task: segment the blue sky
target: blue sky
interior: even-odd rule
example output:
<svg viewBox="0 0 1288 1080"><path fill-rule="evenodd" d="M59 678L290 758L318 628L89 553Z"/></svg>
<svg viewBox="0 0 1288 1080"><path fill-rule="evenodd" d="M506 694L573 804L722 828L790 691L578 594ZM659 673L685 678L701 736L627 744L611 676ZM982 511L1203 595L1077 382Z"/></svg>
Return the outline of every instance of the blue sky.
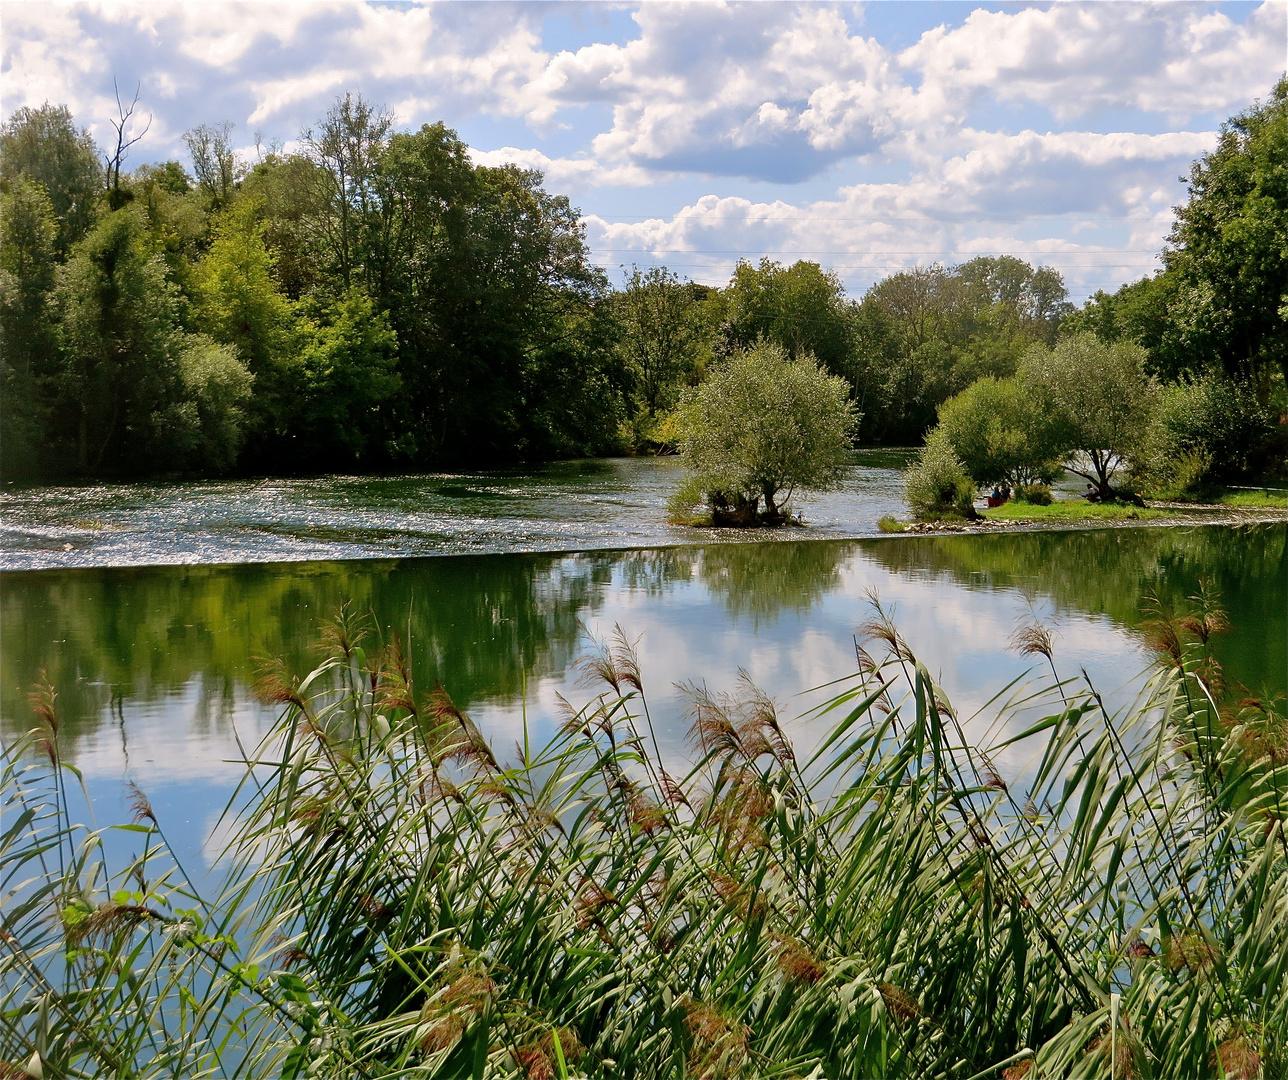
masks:
<svg viewBox="0 0 1288 1080"><path fill-rule="evenodd" d="M3 111L48 101L66 104L103 142L115 109L112 84L140 89L140 109L153 123L129 164L182 156L181 134L198 123L230 120L249 160L257 138L288 146L347 89L390 107L403 127L442 119L460 132L481 164L510 161L544 170L550 190L567 193L584 213L594 257L616 277L623 266L661 262L696 280L723 284L738 257L810 258L836 270L853 295L899 268L1007 252L1061 270L1075 300L1153 270L1190 160L1213 145L1220 122L1265 95L1288 64L1288 3L1028 3L546 3L170 2L74 4L3 2Z"/></svg>

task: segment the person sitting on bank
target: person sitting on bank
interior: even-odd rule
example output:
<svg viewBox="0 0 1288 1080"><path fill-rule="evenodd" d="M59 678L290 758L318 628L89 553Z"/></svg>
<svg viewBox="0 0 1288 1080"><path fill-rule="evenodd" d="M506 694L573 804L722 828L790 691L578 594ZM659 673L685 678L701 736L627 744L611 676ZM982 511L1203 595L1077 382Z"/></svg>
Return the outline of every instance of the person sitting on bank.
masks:
<svg viewBox="0 0 1288 1080"><path fill-rule="evenodd" d="M1099 502L1101 499L1101 495L1098 489L1088 482L1083 496L1090 502Z"/></svg>

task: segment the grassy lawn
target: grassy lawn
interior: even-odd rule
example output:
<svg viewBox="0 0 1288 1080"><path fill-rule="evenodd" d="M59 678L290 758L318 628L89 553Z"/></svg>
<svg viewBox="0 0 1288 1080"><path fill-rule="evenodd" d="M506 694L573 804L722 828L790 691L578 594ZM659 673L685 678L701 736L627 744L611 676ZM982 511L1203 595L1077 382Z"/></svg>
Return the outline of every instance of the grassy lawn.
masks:
<svg viewBox="0 0 1288 1080"><path fill-rule="evenodd" d="M1130 520L1144 520L1168 516L1166 511L1136 507L1131 505L1090 503L1080 499L1055 501L1046 507L1012 500L997 508L983 512L984 516L992 519L1037 521Z"/></svg>
<svg viewBox="0 0 1288 1080"><path fill-rule="evenodd" d="M1219 500L1222 505L1251 508L1288 508L1288 492L1272 490L1268 494L1264 491L1237 491L1228 493Z"/></svg>

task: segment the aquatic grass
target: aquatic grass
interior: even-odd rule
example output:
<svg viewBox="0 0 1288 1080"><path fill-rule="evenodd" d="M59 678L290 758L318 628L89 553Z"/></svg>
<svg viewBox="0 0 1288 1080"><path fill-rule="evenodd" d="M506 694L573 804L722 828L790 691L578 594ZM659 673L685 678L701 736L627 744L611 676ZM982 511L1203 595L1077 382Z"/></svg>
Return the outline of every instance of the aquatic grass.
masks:
<svg viewBox="0 0 1288 1080"><path fill-rule="evenodd" d="M1281 704L1227 685L1209 647L1225 627L1217 598L1205 589L1182 609L1154 603L1144 632L1160 658L1130 706L1111 713L1086 672L1062 672L1050 634L1035 626L1018 630L1013 646L1039 663L1031 678L1007 685L974 718L961 718L878 602L855 644L856 673L801 722L822 733L807 755L794 746L776 705L744 675L731 689L689 684L690 760L664 757L652 730L644 677L620 628L582 661L584 702L566 705L550 744L498 754L442 687L419 688L397 637L380 643L347 612L324 634L322 662L303 679L268 664L259 691L282 708L279 724L249 757L245 784L230 806L224 888L204 899L174 862L142 792L134 799L142 854L109 874L96 831L72 823L56 777L65 764L29 743L5 750L0 1055L8 1070L70 1076L860 1076L879 1077L1268 1076L1284 1069L1288 1013L1288 737Z"/></svg>

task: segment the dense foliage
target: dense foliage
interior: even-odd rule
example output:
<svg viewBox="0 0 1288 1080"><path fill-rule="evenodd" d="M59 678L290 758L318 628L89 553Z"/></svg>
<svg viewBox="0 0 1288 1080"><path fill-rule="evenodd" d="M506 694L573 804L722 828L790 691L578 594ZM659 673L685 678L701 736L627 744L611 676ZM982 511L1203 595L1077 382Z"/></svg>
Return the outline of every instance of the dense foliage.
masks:
<svg viewBox="0 0 1288 1080"><path fill-rule="evenodd" d="M1080 335L1143 349L1144 372L1163 386L1194 385L1243 401L1250 392L1270 420L1287 413L1283 297L1288 294L1286 81L1267 100L1228 122L1214 151L1195 162L1159 274L1072 308L1059 273L1006 255L900 271L850 299L835 274L814 262L742 261L723 289L686 282L663 267L633 270L617 291L590 259L579 214L530 170L474 166L464 143L442 123L400 132L387 111L352 94L343 95L288 154L260 147L254 161L238 157L231 123L202 124L182 136L190 159L121 170L121 153L103 155L62 106L20 109L0 129L0 470L20 479L186 472L384 471L676 447L676 404L723 359L766 341L846 381L860 442L916 444L937 423L939 407L964 391L974 404L973 449L957 448L981 482L1046 474L1048 442L1019 412L1014 378L1029 356ZM1185 459L1198 485L1280 468L1288 455L1283 425L1265 425L1236 462L1224 457L1231 440L1175 428L1196 409L1176 407L1133 468ZM1175 470L1153 468L1155 489L1188 485ZM1023 462L1007 449L1021 439L1037 439Z"/></svg>
<svg viewBox="0 0 1288 1080"><path fill-rule="evenodd" d="M844 378L826 373L808 352L791 357L781 347L763 340L715 365L701 386L684 401L678 420L680 450L689 475L679 499L692 502L694 494L710 504L717 524L728 515L744 524L781 521L796 491L826 491L838 487L851 460L849 436L856 419Z"/></svg>
<svg viewBox="0 0 1288 1080"><path fill-rule="evenodd" d="M381 649L344 617L326 633L327 661L302 681L277 665L265 669L258 690L283 708L279 725L255 753L220 895L202 897L165 848L164 824L136 791L138 857L110 866L95 833L70 821L55 695L47 686L32 693L38 727L5 757L4 924L0 1058L31 1075L628 1077L859 1076L1122 1076L1277 1075L1285 1063L1288 864L1284 717L1225 681L1209 650L1225 619L1208 595L1180 612L1158 605L1143 629L1162 660L1132 708L1110 715L1088 676L1062 677L1046 631L1031 625L1015 641L1051 674L985 706L991 737L959 716L879 607L864 631L887 655L860 650L853 683L814 716L828 725L809 748L794 744L774 704L748 683L727 694L692 685L691 767L663 755L653 737L639 664L620 635L585 661L593 695L546 748L524 745L502 762L444 691L418 692L396 641ZM1002 765L1015 748L1029 765Z"/></svg>

